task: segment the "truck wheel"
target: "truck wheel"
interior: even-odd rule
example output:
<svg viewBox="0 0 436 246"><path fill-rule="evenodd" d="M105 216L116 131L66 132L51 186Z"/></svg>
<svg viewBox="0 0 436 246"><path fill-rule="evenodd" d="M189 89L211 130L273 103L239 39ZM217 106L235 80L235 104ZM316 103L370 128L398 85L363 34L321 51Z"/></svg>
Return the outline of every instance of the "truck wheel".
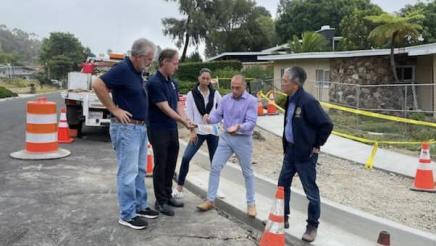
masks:
<svg viewBox="0 0 436 246"><path fill-rule="evenodd" d="M78 132L78 137L81 137L82 135L82 129L83 121L82 112L82 108L79 104L79 106L73 105L75 106L72 105L68 106L67 107L67 121L70 129L76 129Z"/></svg>

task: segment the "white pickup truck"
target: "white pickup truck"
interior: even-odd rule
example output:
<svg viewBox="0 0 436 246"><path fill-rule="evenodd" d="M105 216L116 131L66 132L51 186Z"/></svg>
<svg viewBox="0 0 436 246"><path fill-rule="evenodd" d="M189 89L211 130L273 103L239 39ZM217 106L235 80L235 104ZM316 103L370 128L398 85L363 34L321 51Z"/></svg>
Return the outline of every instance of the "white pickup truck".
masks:
<svg viewBox="0 0 436 246"><path fill-rule="evenodd" d="M94 92L91 87L92 80L97 77L88 73L76 72L70 72L68 75L68 90L61 93L61 96L65 99L65 103L67 111L67 119L70 129L78 129L78 135L81 136L83 125L97 127L108 126L110 122L110 113L100 101Z"/></svg>

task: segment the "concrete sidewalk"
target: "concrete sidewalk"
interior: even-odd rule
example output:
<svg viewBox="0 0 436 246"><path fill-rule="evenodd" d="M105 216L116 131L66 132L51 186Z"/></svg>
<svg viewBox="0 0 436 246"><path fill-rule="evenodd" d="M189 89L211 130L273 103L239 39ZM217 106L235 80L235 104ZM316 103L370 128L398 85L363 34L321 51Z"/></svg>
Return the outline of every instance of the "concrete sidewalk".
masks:
<svg viewBox="0 0 436 246"><path fill-rule="evenodd" d="M372 150L372 146L333 135L331 135L326 144L322 146L321 151L328 154L364 165L366 162ZM379 148L374 160L374 167L380 169L414 178L416 173L416 169L418 165L419 157L419 153L416 153L416 157L411 156L388 150ZM283 132L283 114L275 116L264 116L258 117L257 126L276 135L281 137ZM434 162L432 162L433 172L436 173L436 166ZM436 183L436 175L433 176Z"/></svg>

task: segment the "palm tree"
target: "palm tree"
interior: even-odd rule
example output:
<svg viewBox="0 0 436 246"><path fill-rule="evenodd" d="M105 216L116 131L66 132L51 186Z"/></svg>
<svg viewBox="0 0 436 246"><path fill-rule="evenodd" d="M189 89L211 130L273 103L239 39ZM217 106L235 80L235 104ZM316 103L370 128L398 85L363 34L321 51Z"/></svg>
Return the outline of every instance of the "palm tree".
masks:
<svg viewBox="0 0 436 246"><path fill-rule="evenodd" d="M390 59L391 67L395 81L399 84L399 79L396 70L394 51L394 47L403 47L407 43L418 39L420 35L420 30L422 30L422 26L418 22L425 17L419 11L415 11L410 13L405 16L401 16L385 13L378 16L370 16L366 17L366 19L378 25L371 31L368 37L373 40L376 44L381 45L390 45Z"/></svg>
<svg viewBox="0 0 436 246"><path fill-rule="evenodd" d="M328 42L326 38L322 35L318 33L314 32L305 32L302 36L301 40L295 35L294 34L293 38L290 43L291 51L295 53L310 52L315 52L324 51L328 50Z"/></svg>
<svg viewBox="0 0 436 246"><path fill-rule="evenodd" d="M205 38L208 32L208 19L213 7L211 1L205 0L164 0L167 1L171 1L178 2L180 13L186 16L186 18L179 19L173 18L163 18L162 23L164 27L163 33L169 36L176 41L176 46L179 48L183 47L181 58L181 62L185 61L188 45L198 45L201 40Z"/></svg>

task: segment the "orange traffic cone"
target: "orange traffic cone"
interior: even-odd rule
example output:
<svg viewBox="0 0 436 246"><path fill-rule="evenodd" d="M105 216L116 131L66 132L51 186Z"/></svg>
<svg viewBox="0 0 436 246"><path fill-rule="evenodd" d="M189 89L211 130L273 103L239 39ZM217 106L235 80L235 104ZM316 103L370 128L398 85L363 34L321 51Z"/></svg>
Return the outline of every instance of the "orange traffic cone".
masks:
<svg viewBox="0 0 436 246"><path fill-rule="evenodd" d="M381 231L379 234L378 240L377 241L377 245L388 246L390 246L390 234L386 231Z"/></svg>
<svg viewBox="0 0 436 246"><path fill-rule="evenodd" d="M277 107L275 105L273 101L268 101L267 110L268 115L277 115L278 113Z"/></svg>
<svg viewBox="0 0 436 246"><path fill-rule="evenodd" d="M412 188L409 189L416 191L436 192L433 176L433 170L431 164L430 152L429 147L429 143L422 143L421 152L418 167L416 173L414 184Z"/></svg>
<svg viewBox="0 0 436 246"><path fill-rule="evenodd" d="M153 175L153 160L152 149L150 144L148 144L147 159L146 176L147 177L152 177Z"/></svg>
<svg viewBox="0 0 436 246"><path fill-rule="evenodd" d="M60 118L58 126L58 142L61 143L70 143L74 141L74 139L70 137L69 133L69 129L66 117L66 110L67 109L63 108L61 110Z"/></svg>
<svg viewBox="0 0 436 246"><path fill-rule="evenodd" d="M263 116L265 115L263 106L262 101L259 101L258 104L257 112L258 116Z"/></svg>
<svg viewBox="0 0 436 246"><path fill-rule="evenodd" d="M285 246L284 221L284 187L278 186L276 193L276 199L273 205L263 234L260 241L259 246Z"/></svg>

